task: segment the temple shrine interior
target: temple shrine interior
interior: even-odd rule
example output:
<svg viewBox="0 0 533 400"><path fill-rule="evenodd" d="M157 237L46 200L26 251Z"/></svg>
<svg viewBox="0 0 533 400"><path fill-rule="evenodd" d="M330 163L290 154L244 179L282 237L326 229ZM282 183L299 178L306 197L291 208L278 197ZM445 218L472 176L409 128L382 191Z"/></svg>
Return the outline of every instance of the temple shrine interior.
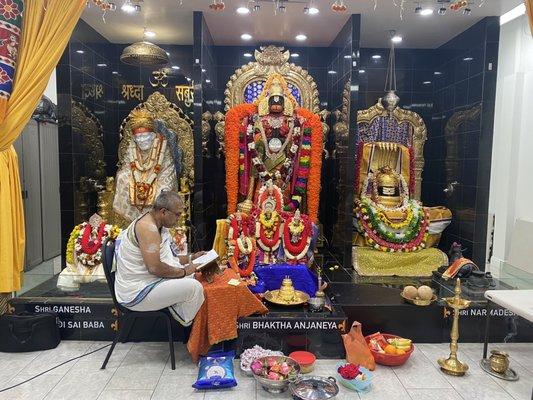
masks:
<svg viewBox="0 0 533 400"><path fill-rule="evenodd" d="M19 271L1 287L0 314L57 312L62 340L112 341L118 329L117 313L106 277L106 243L115 242L133 221L150 211L161 191L173 191L184 200L184 211L170 231L176 257L202 251L217 251L216 266L201 273L206 292L227 274L258 303L257 309L238 316L236 336L224 342L239 354L256 345L280 352L310 351L318 358L347 359L352 356L344 333L356 331L378 343L383 332L422 343L447 343L456 330L458 314L461 342L483 342L490 293L533 290L531 186L531 121L533 73L533 17L531 0L366 0L362 1L304 0L88 0L59 54L41 102L13 144L17 154L25 225L23 258L12 258L2 269ZM532 319L498 303L487 338L494 342L533 342ZM164 321L141 322L130 328L130 340L166 341ZM14 22L22 0L0 0L0 21ZM14 25L9 34L0 34L0 51L8 42L22 31ZM211 302L245 302L245 297L211 297ZM4 76L0 73L0 98L4 92ZM202 329L194 323L191 335Z"/></svg>

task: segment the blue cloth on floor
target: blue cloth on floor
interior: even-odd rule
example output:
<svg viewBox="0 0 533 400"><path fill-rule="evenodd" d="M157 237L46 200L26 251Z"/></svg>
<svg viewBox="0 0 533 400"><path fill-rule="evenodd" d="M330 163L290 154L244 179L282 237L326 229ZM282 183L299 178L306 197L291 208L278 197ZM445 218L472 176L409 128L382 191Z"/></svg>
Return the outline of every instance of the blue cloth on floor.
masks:
<svg viewBox="0 0 533 400"><path fill-rule="evenodd" d="M317 290L317 276L311 271L307 265L271 264L273 265L263 265L254 267L254 271L258 278L260 284L264 285L265 291L270 290L275 290L279 289L283 280L286 276L290 277L296 290L302 291L313 297Z"/></svg>

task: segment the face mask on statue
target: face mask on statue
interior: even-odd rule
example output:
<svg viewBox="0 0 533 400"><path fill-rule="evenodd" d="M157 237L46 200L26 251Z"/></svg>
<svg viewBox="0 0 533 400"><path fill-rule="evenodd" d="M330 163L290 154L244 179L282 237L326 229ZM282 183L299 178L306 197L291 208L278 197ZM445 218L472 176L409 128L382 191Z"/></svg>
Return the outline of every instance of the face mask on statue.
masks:
<svg viewBox="0 0 533 400"><path fill-rule="evenodd" d="M134 136L134 140L137 145L141 151L145 151L151 148L152 145L155 138L155 133L151 132L146 132L142 133L139 133Z"/></svg>

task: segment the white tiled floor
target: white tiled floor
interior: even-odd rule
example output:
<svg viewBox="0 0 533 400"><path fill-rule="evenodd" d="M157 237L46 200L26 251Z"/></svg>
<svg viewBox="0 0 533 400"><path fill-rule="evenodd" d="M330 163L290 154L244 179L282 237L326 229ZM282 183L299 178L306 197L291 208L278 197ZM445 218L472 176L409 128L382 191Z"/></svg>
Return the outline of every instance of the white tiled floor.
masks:
<svg viewBox="0 0 533 400"><path fill-rule="evenodd" d="M108 348L67 364L23 385L5 392L0 392L0 399L57 400L63 399L90 400L109 400L116 399L139 400L190 399L217 400L290 399L289 394L273 395L266 392L256 384L253 378L245 377L236 369L238 384L237 388L208 392L197 391L191 387L196 377L197 367L191 362L183 344L176 344L176 371L171 371L167 343L118 344L106 370L99 370ZM499 344L494 346L510 353L512 367L520 376L519 382L508 382L492 377L481 370L478 364L482 351L482 344L460 344L460 359L470 364L470 372L464 377L451 377L442 373L436 363L437 358L448 355L448 344L419 344L406 366L391 368L378 366L370 392L358 394L341 387L338 400L352 399L391 400L400 399L431 400L532 400L533 382L533 344ZM16 354L0 353L0 389L20 382L64 361L103 346L104 342L88 342L64 341L57 349L29 354ZM325 376L334 375L337 360L318 360L315 374Z"/></svg>

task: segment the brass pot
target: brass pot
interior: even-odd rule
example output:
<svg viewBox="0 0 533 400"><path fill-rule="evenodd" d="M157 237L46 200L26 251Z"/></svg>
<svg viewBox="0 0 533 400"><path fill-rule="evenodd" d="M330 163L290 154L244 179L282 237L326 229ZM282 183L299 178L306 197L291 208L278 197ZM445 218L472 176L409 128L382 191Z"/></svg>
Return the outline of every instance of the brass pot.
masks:
<svg viewBox="0 0 533 400"><path fill-rule="evenodd" d="M502 351L496 350L492 350L490 358L489 357L490 362L490 366L493 371L500 374L504 374L508 370L509 366L509 358L508 354Z"/></svg>

